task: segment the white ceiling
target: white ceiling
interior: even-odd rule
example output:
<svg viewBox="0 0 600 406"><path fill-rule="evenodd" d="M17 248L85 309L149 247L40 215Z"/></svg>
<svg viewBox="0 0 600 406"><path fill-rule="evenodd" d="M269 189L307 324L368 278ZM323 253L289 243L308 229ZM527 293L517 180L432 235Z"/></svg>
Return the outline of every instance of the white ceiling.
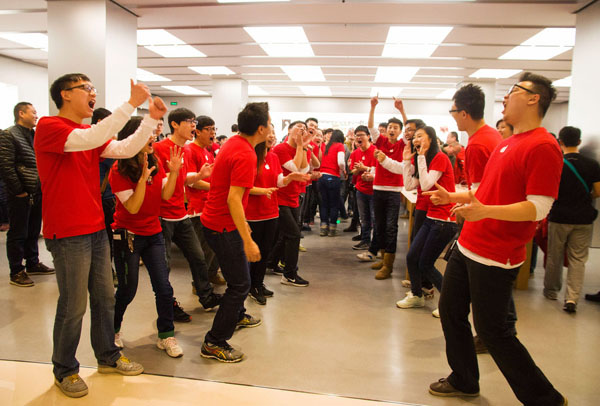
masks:
<svg viewBox="0 0 600 406"><path fill-rule="evenodd" d="M205 54L203 58L165 58L143 47L138 47L138 67L167 78L171 82L149 82L152 93L165 96L178 94L160 87L164 85L189 85L209 93L212 89L212 79L225 77L200 75L187 66L226 66L236 74L230 77L245 79L251 85L259 86L272 96L304 96L299 86L329 86L334 97L368 97L372 87L394 87L403 89L399 96L409 98L434 98L445 89L454 88L479 68L497 68L531 70L555 80L570 76L573 51L565 52L549 60L499 60L498 57L547 27L575 27L575 10L585 5L584 1L531 1L527 2L503 1L449 1L409 2L402 1L330 0L317 1L297 0L281 3L219 4L214 0L119 0L118 3L138 15L138 29L164 29ZM452 30L429 58L390 58L381 56L390 26L401 25L436 26L453 26ZM303 26L315 56L310 57L269 57L245 30L245 26ZM46 2L41 0L1 0L0 5L0 31L33 32L46 32L47 23ZM47 53L0 38L0 54L40 65L47 66ZM416 75L406 83L374 83L377 66L419 67ZM326 82L293 82L280 67L289 65L321 66ZM516 78L517 74L509 78L497 80L497 96L499 100ZM559 88L559 102L568 100L568 88Z"/></svg>

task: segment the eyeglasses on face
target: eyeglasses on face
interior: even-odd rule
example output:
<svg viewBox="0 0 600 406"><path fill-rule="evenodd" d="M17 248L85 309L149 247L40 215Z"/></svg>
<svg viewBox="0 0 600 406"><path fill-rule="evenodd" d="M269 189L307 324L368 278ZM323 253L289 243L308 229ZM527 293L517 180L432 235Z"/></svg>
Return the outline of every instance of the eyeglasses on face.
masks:
<svg viewBox="0 0 600 406"><path fill-rule="evenodd" d="M187 120L183 120L183 122L186 122L190 124L197 125L198 121L194 119L185 119Z"/></svg>
<svg viewBox="0 0 600 406"><path fill-rule="evenodd" d="M66 91L72 90L75 89L81 89L90 94L92 93L97 94L97 90L94 86L87 84L81 84L83 85L79 85L64 89Z"/></svg>
<svg viewBox="0 0 600 406"><path fill-rule="evenodd" d="M208 126L210 127L203 127L202 130L206 130L210 132L217 132L218 130L218 128L213 126Z"/></svg>
<svg viewBox="0 0 600 406"><path fill-rule="evenodd" d="M529 93L533 94L537 94L536 92L532 90L518 84L513 84L515 85L512 85L507 94L508 95L512 94L517 88L521 89Z"/></svg>
<svg viewBox="0 0 600 406"><path fill-rule="evenodd" d="M448 111L450 114L457 112L463 111L463 109L452 109Z"/></svg>

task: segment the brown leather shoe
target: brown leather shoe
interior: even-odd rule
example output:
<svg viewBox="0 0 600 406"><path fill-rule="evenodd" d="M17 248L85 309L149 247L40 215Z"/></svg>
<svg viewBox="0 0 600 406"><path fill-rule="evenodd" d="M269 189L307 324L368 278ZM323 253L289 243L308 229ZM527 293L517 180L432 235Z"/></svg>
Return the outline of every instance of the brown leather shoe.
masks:
<svg viewBox="0 0 600 406"><path fill-rule="evenodd" d="M34 281L30 279L26 271L24 270L23 270L18 273L10 276L10 284L20 287L29 287L34 286Z"/></svg>
<svg viewBox="0 0 600 406"><path fill-rule="evenodd" d="M39 263L31 267L27 267L27 273L33 275L50 275L55 273L55 269L51 268L40 262Z"/></svg>
<svg viewBox="0 0 600 406"><path fill-rule="evenodd" d="M433 395L443 397L456 397L461 396L474 397L479 396L479 392L471 393L463 392L455 388L448 382L446 378L442 378L435 382L430 385L429 392Z"/></svg>

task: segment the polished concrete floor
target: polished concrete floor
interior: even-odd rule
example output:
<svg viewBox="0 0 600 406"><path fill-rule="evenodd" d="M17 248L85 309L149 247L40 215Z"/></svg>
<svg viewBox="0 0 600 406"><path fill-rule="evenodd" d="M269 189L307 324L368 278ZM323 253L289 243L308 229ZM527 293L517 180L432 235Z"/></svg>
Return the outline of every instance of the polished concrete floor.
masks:
<svg viewBox="0 0 600 406"><path fill-rule="evenodd" d="M176 325L176 335L186 355L179 359L172 359L156 348L155 314L153 296L147 275L142 269L138 294L125 315L123 330L126 355L144 364L146 374L234 384L229 386L207 386L197 390L199 403L205 398L223 405L244 404L233 397L228 400L221 396L223 391L256 396L253 387L273 388L305 393L338 395L338 401L362 399L421 405L518 405L517 400L489 355L480 355L481 396L473 399L442 399L427 394L428 384L449 374L444 352L445 344L439 321L430 315L437 304L438 295L422 309L399 310L394 303L407 292L401 285L406 249L406 224L401 220L395 272L391 280L376 281L369 267L356 261L349 232L335 238L319 238L315 231L307 233L302 243L309 251L300 255L300 274L312 283L306 289L281 285L277 276L267 274L266 283L275 293L266 306L260 306L249 298L246 303L248 312L263 319L263 325L257 328L238 331L230 342L246 353L247 358L239 364L224 364L199 357L200 346L215 314L204 312L191 292L189 271L183 258L176 250L171 279L177 298L193 318L191 323ZM597 343L600 332L600 308L598 304L581 301L575 315L564 313L560 301L549 301L541 295L543 269L539 265L527 291L515 291L519 337L543 371L560 391L567 395L571 405L597 405L600 397L600 347ZM36 284L33 288L18 288L9 284L6 276L6 284L0 284L0 359L49 363L52 349L52 330L57 294L54 276L33 276ZM60 395L42 403L39 396L55 396L50 366L0 362L0 399L12 399L12 405L63 404ZM118 385L105 387L103 405L137 404L123 381L135 385L141 399L157 397L157 404L181 404L166 402L157 385L167 390L181 391L182 381L171 379L152 381L151 377L106 378L85 370L85 376L92 374L94 383L105 379L118 380ZM96 363L89 342L89 319L86 315L77 356L83 366L94 367ZM600 291L600 276L596 270L600 260L600 250L591 250L584 292ZM22 370L27 366L38 371L34 382L41 392L33 398L23 381L32 377ZM41 259L50 265L51 259L40 239ZM314 398L305 398L305 404L329 404ZM0 266L8 276L7 260L2 253ZM264 394L268 398L282 396L280 390ZM0 237L0 250L4 252L5 232ZM123 397L132 401L125 403L115 401ZM149 399L138 404L153 404Z"/></svg>

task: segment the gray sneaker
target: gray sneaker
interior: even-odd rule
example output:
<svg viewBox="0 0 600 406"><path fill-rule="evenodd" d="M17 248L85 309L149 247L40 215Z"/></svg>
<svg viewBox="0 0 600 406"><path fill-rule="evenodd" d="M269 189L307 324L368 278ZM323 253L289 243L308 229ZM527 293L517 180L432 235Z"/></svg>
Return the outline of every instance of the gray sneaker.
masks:
<svg viewBox="0 0 600 406"><path fill-rule="evenodd" d="M122 354L113 366L107 365L98 365L98 373L118 373L123 375L132 376L141 374L144 370L143 366L140 364L132 361L123 355Z"/></svg>
<svg viewBox="0 0 600 406"><path fill-rule="evenodd" d="M88 394L88 388L85 382L81 378L78 374L73 374L73 375L65 377L60 381L55 378L55 384L65 395L69 397L76 398L82 397Z"/></svg>
<svg viewBox="0 0 600 406"><path fill-rule="evenodd" d="M241 362L245 354L226 343L221 346L214 344L209 343L205 341L202 346L201 351L201 356L205 358L210 358L215 359L221 362L230 363Z"/></svg>

